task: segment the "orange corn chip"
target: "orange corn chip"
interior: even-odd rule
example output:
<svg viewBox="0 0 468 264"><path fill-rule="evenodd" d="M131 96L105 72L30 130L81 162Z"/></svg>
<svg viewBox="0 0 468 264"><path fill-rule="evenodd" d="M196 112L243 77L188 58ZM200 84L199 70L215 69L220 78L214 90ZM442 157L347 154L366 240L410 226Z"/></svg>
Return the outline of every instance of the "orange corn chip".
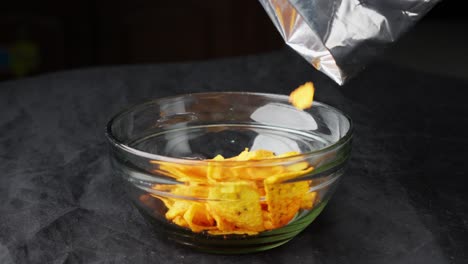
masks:
<svg viewBox="0 0 468 264"><path fill-rule="evenodd" d="M176 200L166 213L166 218L170 220L174 220L175 218L179 216L182 217L185 213L190 207L191 206L191 202L182 200Z"/></svg>
<svg viewBox="0 0 468 264"><path fill-rule="evenodd" d="M286 152L276 156L274 156L278 158L282 158L289 157L298 155L301 153L294 151L288 151L290 152Z"/></svg>
<svg viewBox="0 0 468 264"><path fill-rule="evenodd" d="M242 170L239 176L240 179L253 180L262 180L268 177L286 172L285 168L281 166L270 166L268 167L247 167Z"/></svg>
<svg viewBox="0 0 468 264"><path fill-rule="evenodd" d="M169 185L159 184L153 186L152 189L162 192L168 193L173 195L173 199L183 198L184 197L189 198L196 197L202 199L206 198L208 193L207 188L204 184L196 182L192 183L182 184L173 184ZM158 194L150 194L154 197L159 198L162 196Z"/></svg>
<svg viewBox="0 0 468 264"><path fill-rule="evenodd" d="M269 151L260 149L261 150L250 151L250 153L247 147L242 153L237 156L230 159L229 160L243 161L260 160L275 157L274 152Z"/></svg>
<svg viewBox="0 0 468 264"><path fill-rule="evenodd" d="M309 166L310 165L306 162L298 162L291 165L286 166L286 170L288 171L295 172L302 171L308 168Z"/></svg>
<svg viewBox="0 0 468 264"><path fill-rule="evenodd" d="M260 197L256 189L255 184L245 181L240 181L238 182L232 182L220 183L210 189L209 195L208 208L217 222L224 222L232 223L236 228L251 231L263 231L263 226L262 213L259 201ZM222 226L218 226L220 231L230 231Z"/></svg>
<svg viewBox="0 0 468 264"><path fill-rule="evenodd" d="M209 163L207 170L207 177L210 182L214 182L222 180L227 178L225 174L223 172L223 167L219 164L215 162L211 163ZM221 161L225 160L223 156L219 155L216 156L216 157L211 160L216 161Z"/></svg>
<svg viewBox="0 0 468 264"><path fill-rule="evenodd" d="M178 216L173 219L172 220L175 224L180 226L183 227L189 227L188 224L182 216Z"/></svg>
<svg viewBox="0 0 468 264"><path fill-rule="evenodd" d="M279 175L271 176L264 180L266 194L265 198L267 203L270 220L273 228L281 227L291 221L301 207L303 196L308 193L309 187L309 183L305 181L289 183L285 183L283 182L306 174L313 170L313 167L306 170L297 172L290 172Z"/></svg>
<svg viewBox="0 0 468 264"><path fill-rule="evenodd" d="M191 230L195 232L200 232L205 230L212 229L216 228L214 224L216 223L209 213L205 205L200 203L194 202L184 214L183 217L186 222Z"/></svg>
<svg viewBox="0 0 468 264"><path fill-rule="evenodd" d="M315 201L317 197L317 192L310 192L306 194L302 197L300 208L303 209L309 210L312 209L315 203Z"/></svg>
<svg viewBox="0 0 468 264"><path fill-rule="evenodd" d="M290 94L289 100L292 104L292 105L301 110L309 108L312 106L313 99L315 90L312 82L308 82L303 85L300 86L296 89Z"/></svg>
<svg viewBox="0 0 468 264"><path fill-rule="evenodd" d="M221 216L217 214L211 210L209 210L210 213L215 220L216 222L216 230L222 231L226 232L233 231L237 228L236 227L234 223L228 221ZM207 208L210 209L210 207Z"/></svg>
<svg viewBox="0 0 468 264"><path fill-rule="evenodd" d="M208 194L207 186L196 183L192 183L194 184L179 185L172 191L172 195L173 194L186 197L190 199L194 197L201 199L203 199L207 198Z"/></svg>
<svg viewBox="0 0 468 264"><path fill-rule="evenodd" d="M159 164L159 168L154 170L157 173L165 175L176 179L181 182L205 182L207 170L206 166L181 165L183 164L176 165L164 162L154 161L149 161L154 164Z"/></svg>
<svg viewBox="0 0 468 264"><path fill-rule="evenodd" d="M249 149L247 148L245 148L244 151L242 151L239 155L226 159L227 160L240 161L244 161L248 160L248 156L250 155L249 153Z"/></svg>

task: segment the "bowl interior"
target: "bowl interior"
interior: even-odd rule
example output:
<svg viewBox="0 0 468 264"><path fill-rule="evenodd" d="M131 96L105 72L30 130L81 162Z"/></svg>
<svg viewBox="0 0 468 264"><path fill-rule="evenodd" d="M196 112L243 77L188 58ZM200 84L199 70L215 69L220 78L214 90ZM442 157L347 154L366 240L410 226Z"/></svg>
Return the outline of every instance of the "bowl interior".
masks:
<svg viewBox="0 0 468 264"><path fill-rule="evenodd" d="M251 150L266 149L279 154L290 151L295 151L301 153L310 153L322 150L336 143L350 134L351 124L349 119L339 111L325 104L315 102L313 107L306 111L297 110L288 103L288 97L279 95L244 93L207 93L188 95L152 101L132 108L113 118L108 127L108 134L118 143L143 152L167 157L197 160L212 158L219 154L225 157L235 156L247 148Z"/></svg>

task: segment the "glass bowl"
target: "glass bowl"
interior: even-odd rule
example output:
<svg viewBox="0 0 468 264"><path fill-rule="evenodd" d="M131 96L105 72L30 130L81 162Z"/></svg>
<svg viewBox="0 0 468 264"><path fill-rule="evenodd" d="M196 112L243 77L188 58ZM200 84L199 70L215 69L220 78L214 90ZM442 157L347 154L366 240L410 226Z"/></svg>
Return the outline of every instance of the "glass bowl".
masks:
<svg viewBox="0 0 468 264"><path fill-rule="evenodd" d="M161 237L203 251L215 253L245 253L266 250L284 244L306 228L324 209L345 169L351 150L352 124L350 119L340 111L317 101L306 111L298 110L288 103L288 97L283 95L237 92L189 94L155 100L134 106L114 116L108 123L106 134L109 141L112 166L116 175L123 178L130 199Z"/></svg>

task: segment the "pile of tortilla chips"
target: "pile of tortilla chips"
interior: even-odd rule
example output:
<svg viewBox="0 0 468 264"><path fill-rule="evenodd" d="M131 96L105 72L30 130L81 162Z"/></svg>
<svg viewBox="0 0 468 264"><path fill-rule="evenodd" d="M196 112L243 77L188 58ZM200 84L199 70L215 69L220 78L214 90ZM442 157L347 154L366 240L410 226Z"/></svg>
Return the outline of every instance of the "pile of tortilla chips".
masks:
<svg viewBox="0 0 468 264"><path fill-rule="evenodd" d="M204 231L214 235L241 234L255 235L262 231L275 229L288 224L301 209L310 209L314 206L317 194L316 192L309 192L311 180L293 181L295 179L309 173L314 169L308 163L303 161L279 166L252 166L250 161L289 157L299 154L295 152L290 152L278 155L266 150L250 151L246 149L237 156L226 159L219 155L201 166L166 163L154 161L157 166L156 172L173 178L184 184L166 185L155 185L152 189L164 192L168 194L163 196L154 194L152 196L162 200L167 208L165 216L168 220L182 227L190 228L194 233ZM246 163L231 163L227 165L231 161L249 161Z"/></svg>

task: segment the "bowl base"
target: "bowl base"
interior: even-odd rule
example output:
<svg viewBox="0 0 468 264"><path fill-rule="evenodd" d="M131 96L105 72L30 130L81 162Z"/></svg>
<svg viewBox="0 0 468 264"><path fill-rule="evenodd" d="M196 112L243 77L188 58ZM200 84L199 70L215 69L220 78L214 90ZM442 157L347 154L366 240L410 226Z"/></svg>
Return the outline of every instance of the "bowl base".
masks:
<svg viewBox="0 0 468 264"><path fill-rule="evenodd" d="M319 215L326 205L328 201L323 201L311 210L300 213L287 225L281 228L269 231L263 232L257 235L211 235L205 232L197 233L167 222L162 222L137 205L137 207L146 220L153 228L158 236L163 239L169 241L203 252L217 254L244 254L265 251L285 244L306 228Z"/></svg>

